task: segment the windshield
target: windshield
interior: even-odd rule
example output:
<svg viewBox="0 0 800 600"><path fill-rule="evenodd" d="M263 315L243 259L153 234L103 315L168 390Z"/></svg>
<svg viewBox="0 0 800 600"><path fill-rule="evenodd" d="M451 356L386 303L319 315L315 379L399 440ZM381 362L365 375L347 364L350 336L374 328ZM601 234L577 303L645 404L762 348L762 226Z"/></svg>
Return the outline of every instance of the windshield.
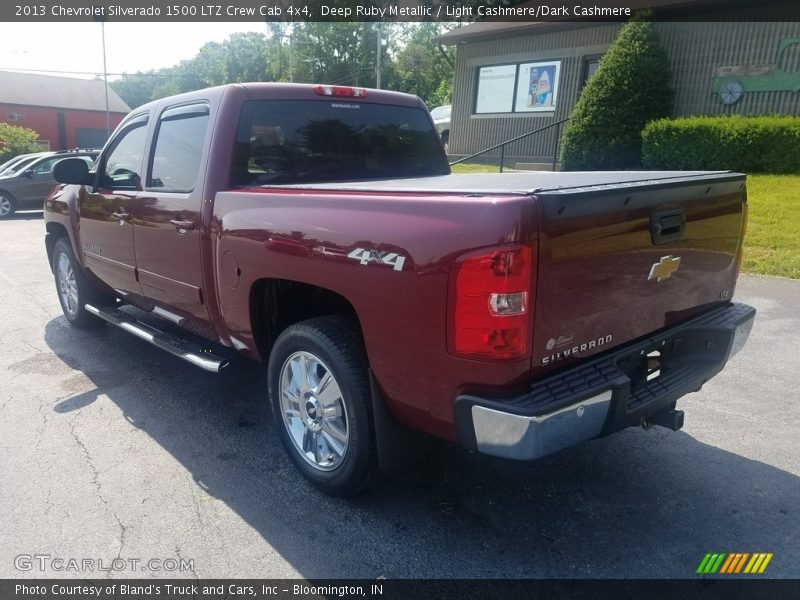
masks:
<svg viewBox="0 0 800 600"><path fill-rule="evenodd" d="M0 177L10 176L20 172L32 163L39 157L33 156L31 157L19 157L2 165L3 169L0 172Z"/></svg>
<svg viewBox="0 0 800 600"><path fill-rule="evenodd" d="M426 176L448 174L449 170L439 139L425 109L353 102L345 99L326 101L293 101L273 100L248 102L244 105L239 125L231 180L233 185L245 186Z"/></svg>

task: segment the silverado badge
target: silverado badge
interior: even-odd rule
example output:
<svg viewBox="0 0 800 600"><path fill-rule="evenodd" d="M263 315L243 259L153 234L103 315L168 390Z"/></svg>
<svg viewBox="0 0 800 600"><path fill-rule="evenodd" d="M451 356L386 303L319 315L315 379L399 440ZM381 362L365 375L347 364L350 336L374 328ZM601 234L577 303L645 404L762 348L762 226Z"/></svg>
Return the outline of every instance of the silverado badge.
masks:
<svg viewBox="0 0 800 600"><path fill-rule="evenodd" d="M670 277L678 268L680 264L681 258L669 255L660 258L659 262L653 264L650 269L648 280L656 279L659 282Z"/></svg>

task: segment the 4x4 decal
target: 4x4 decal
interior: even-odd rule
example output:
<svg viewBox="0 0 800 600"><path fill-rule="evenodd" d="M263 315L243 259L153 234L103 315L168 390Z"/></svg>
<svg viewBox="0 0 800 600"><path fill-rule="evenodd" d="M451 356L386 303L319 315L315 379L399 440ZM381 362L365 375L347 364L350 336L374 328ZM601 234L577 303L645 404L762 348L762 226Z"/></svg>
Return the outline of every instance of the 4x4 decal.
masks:
<svg viewBox="0 0 800 600"><path fill-rule="evenodd" d="M358 247L348 254L347 257L359 261L361 265L366 265L371 262L392 266L395 271L402 271L405 260L405 257L395 252L385 252L374 250L370 250Z"/></svg>

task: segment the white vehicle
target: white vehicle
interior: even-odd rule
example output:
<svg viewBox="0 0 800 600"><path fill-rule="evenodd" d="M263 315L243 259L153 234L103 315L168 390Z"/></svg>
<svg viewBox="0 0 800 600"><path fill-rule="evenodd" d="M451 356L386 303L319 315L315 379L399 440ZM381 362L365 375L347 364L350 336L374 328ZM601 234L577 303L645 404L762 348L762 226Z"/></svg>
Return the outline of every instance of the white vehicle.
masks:
<svg viewBox="0 0 800 600"><path fill-rule="evenodd" d="M441 138L446 150L447 150L449 141L449 135L451 115L451 105L445 105L431 109L431 115L437 130Z"/></svg>

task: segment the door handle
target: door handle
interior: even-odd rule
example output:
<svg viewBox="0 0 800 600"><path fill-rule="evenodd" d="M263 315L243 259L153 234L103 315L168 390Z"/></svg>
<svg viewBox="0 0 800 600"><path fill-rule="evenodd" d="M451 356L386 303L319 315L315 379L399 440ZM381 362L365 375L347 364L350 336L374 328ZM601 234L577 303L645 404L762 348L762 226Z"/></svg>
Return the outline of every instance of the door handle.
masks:
<svg viewBox="0 0 800 600"><path fill-rule="evenodd" d="M684 209L675 209L655 213L650 216L650 229L652 244L659 245L679 241L683 238L686 226L686 217Z"/></svg>
<svg viewBox="0 0 800 600"><path fill-rule="evenodd" d="M117 211L112 213L112 217L119 222L119 225L124 225L125 221L129 219L131 214L123 211Z"/></svg>
<svg viewBox="0 0 800 600"><path fill-rule="evenodd" d="M170 224L174 226L179 234L184 234L188 231L194 229L194 221L189 220L172 219L174 220L170 220Z"/></svg>

